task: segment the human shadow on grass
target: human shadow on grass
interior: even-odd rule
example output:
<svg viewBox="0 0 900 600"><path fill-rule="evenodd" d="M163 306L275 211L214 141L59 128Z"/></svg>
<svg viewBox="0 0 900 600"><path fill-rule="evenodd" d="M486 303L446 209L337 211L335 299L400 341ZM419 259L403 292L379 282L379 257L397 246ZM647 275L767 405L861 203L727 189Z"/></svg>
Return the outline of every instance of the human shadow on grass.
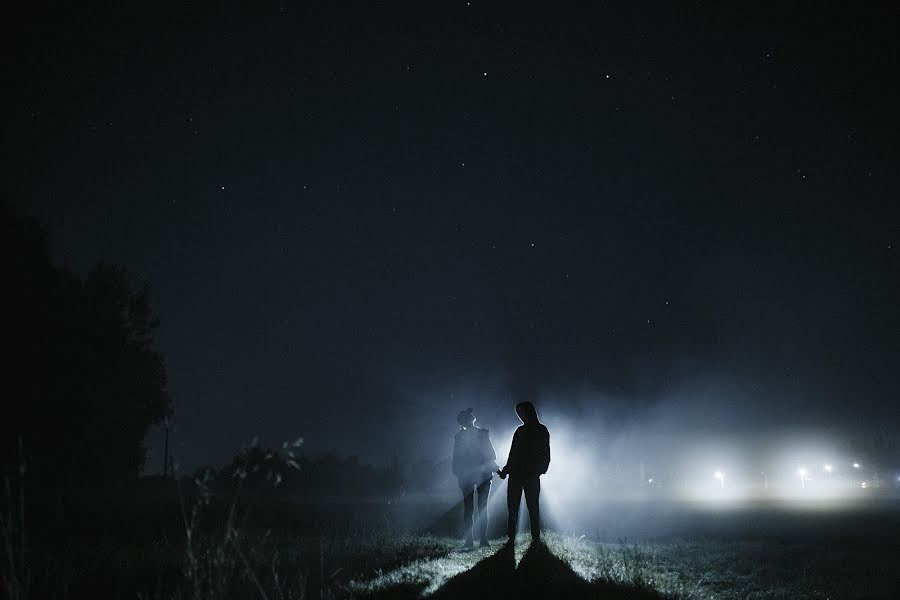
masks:
<svg viewBox="0 0 900 600"><path fill-rule="evenodd" d="M493 555L478 563L471 569L452 578L434 594L433 598L442 599L469 597L486 592L486 597L516 599L535 598L578 598L643 599L652 600L664 597L654 592L605 582L588 582L577 575L566 562L553 554L547 546L541 543L533 543L527 550L518 566L515 565L514 551L511 545L504 545Z"/></svg>
<svg viewBox="0 0 900 600"><path fill-rule="evenodd" d="M553 554L545 544L535 543L528 548L518 566L516 566L514 548L508 544L503 545L495 552L477 563L471 568L447 580L430 598L438 600L448 600L458 598L487 598L491 600L505 599L550 598L557 600L571 598L600 598L612 600L660 600L667 597L654 591L607 582L588 582L577 575L568 564ZM420 597L423 586L404 585L381 591L376 597L393 598L409 598Z"/></svg>

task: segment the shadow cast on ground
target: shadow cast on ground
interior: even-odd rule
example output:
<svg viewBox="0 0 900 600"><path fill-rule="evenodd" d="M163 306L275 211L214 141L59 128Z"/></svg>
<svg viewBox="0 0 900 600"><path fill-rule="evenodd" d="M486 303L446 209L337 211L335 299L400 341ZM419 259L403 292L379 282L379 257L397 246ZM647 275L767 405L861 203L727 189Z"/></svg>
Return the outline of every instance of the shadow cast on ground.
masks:
<svg viewBox="0 0 900 600"><path fill-rule="evenodd" d="M543 544L531 544L517 566L513 547L507 544L477 563L471 568L451 578L433 594L428 597L437 600L449 600L457 598L484 598L489 600L510 599L551 598L555 600L570 598L600 598L612 600L660 600L667 597L655 592L607 582L588 582L577 575L566 562L557 557ZM381 590L367 598L419 598L425 586L418 585L404 585Z"/></svg>

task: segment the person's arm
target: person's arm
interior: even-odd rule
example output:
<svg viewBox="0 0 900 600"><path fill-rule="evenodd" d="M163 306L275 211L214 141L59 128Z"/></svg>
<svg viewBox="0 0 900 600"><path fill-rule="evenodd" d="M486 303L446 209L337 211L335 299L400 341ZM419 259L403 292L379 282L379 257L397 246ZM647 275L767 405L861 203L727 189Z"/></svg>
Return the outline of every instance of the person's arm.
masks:
<svg viewBox="0 0 900 600"><path fill-rule="evenodd" d="M454 446L452 460L452 470L454 475L458 477L460 476L461 464L460 466L459 445L459 435L454 436Z"/></svg>
<svg viewBox="0 0 900 600"><path fill-rule="evenodd" d="M550 455L549 432L545 426L543 433L543 441L541 449L541 474L545 474L549 468L550 460Z"/></svg>
<svg viewBox="0 0 900 600"><path fill-rule="evenodd" d="M484 435L485 439L484 455L484 463L487 470L493 471L498 471L499 467L496 461L496 454L490 438L489 432L486 430Z"/></svg>
<svg viewBox="0 0 900 600"><path fill-rule="evenodd" d="M519 455L521 454L519 438L520 434L520 429L517 429L514 434L510 450L507 461L507 463L499 473L501 477L505 477L512 469L516 467L521 460Z"/></svg>

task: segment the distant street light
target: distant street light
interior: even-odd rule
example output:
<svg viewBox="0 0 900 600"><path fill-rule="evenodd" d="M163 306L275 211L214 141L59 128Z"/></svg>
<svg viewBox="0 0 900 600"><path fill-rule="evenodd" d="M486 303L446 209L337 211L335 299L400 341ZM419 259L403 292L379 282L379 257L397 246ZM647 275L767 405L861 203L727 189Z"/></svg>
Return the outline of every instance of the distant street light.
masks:
<svg viewBox="0 0 900 600"><path fill-rule="evenodd" d="M851 464L854 469L858 469L860 468L860 464L858 462L855 462Z"/></svg>
<svg viewBox="0 0 900 600"><path fill-rule="evenodd" d="M833 466L830 464L825 464L823 468L824 468L825 472L830 473L832 473L833 469Z"/></svg>
<svg viewBox="0 0 900 600"><path fill-rule="evenodd" d="M718 480L720 481L721 487L723 490L724 488L724 484L725 476L723 472L719 471L715 471L714 473L714 477Z"/></svg>

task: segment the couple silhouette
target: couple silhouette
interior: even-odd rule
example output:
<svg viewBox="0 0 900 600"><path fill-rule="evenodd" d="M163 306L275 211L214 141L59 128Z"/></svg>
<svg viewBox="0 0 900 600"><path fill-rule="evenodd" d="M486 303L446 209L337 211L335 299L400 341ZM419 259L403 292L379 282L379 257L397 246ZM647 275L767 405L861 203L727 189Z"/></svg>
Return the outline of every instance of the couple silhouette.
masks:
<svg viewBox="0 0 900 600"><path fill-rule="evenodd" d="M506 465L501 469L496 461L496 456L488 430L475 426L476 416L471 408L459 413L457 419L460 428L454 439L452 469L463 495L464 515L464 525L466 533L465 550L474 547L474 539L477 532L482 547L489 546L487 535L488 516L487 507L493 474L497 473L501 479L509 478L507 493L507 536L509 542L514 542L517 531L521 498L524 493L530 520L531 533L533 541L540 541L540 516L539 512L540 476L547 472L550 461L549 432L539 420L536 409L531 402L519 402L514 409L522 423L515 431ZM478 517L474 513L476 492L478 507Z"/></svg>

